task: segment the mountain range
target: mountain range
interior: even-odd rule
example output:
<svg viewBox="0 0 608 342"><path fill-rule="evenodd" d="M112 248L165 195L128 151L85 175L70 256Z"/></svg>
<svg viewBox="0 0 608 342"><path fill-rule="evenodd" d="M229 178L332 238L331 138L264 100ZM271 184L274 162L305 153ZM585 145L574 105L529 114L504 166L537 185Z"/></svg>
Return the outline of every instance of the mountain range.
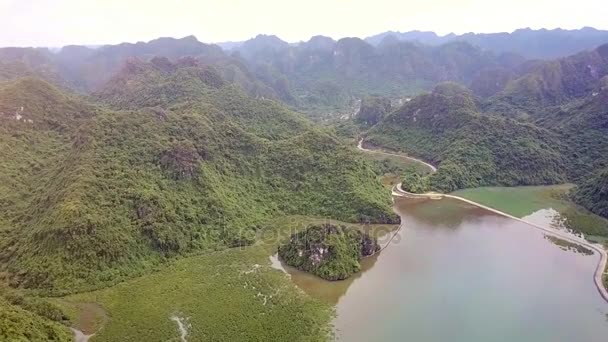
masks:
<svg viewBox="0 0 608 342"><path fill-rule="evenodd" d="M545 29L535 30L528 28L516 30L510 33L506 32L498 33L466 33L461 35L451 34L440 36L433 32L421 31L396 32L392 31L384 32L364 39L371 44L378 45L385 39L396 39L400 41L410 41L430 45L438 45L456 41L463 41L497 53L509 52L518 54L530 59L552 59L574 54L584 50L593 49L608 42L608 31L600 30L590 27L571 30L557 29L549 30Z"/></svg>
<svg viewBox="0 0 608 342"><path fill-rule="evenodd" d="M590 27L585 28L568 30L559 28L555 29L534 29L526 28L518 29L512 32L482 33L470 33L440 35L432 31L423 31L415 30L402 32L398 31L387 31L363 38L368 43L375 46L392 41L405 41L434 46L456 41L466 42L494 52L498 54L507 52L518 54L529 59L552 59L574 54L584 50L589 50L608 42L608 31L600 30ZM245 41L229 41L216 44L226 51L238 50L244 45ZM288 44L294 46L305 44L305 42ZM332 39L327 37L323 38Z"/></svg>
<svg viewBox="0 0 608 342"><path fill-rule="evenodd" d="M569 195L571 200L607 218L608 120L608 40L606 32L587 28L580 30L519 30L509 34L475 34L439 36L429 32L387 33L365 39L316 37L299 44L289 44L275 36L261 35L226 49L201 42L192 36L97 47L67 46L55 52L44 48L0 48L0 208L0 315L9 315L11 339L67 340L69 336L60 324L66 317L49 301L19 294L59 295L102 288L152 271L175 258L254 244L268 219L290 215L305 215L364 223L395 223L400 220L392 211L389 191L381 185L373 165L356 152L351 141L362 136L367 144L408 153L438 166L435 174L419 177L418 190L451 191L464 188L494 185L513 186L571 182L579 185Z"/></svg>
<svg viewBox="0 0 608 342"><path fill-rule="evenodd" d="M67 46L57 51L41 48L0 48L0 79L12 78L18 75L35 75L56 84L84 93L98 90L116 73L130 57L148 61L154 57L165 57L174 62L183 57L193 57L208 65L213 65L226 80L238 84L250 95L279 100L316 118L333 118L352 112L357 100L365 96L376 95L406 98L432 89L438 82L453 81L462 83L472 88L477 95L488 96L496 94L508 81L543 63L530 58L563 57L584 50L591 50L608 41L607 31L584 28L579 30L538 30L522 29L509 34L474 34L439 36L431 32L386 32L366 39L344 38L336 41L328 37L316 36L305 42L291 44L271 35L259 35L247 41L227 45L230 49L223 50L219 45L200 43L193 35L181 39L161 38L145 42L101 46L97 48L82 46ZM544 56L534 54L536 50L551 54Z"/></svg>

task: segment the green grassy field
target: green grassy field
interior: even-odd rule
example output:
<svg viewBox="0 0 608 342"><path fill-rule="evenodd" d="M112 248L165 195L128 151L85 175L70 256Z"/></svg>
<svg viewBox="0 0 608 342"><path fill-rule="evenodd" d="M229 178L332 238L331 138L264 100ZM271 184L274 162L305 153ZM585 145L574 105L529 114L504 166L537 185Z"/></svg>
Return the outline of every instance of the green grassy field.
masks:
<svg viewBox="0 0 608 342"><path fill-rule="evenodd" d="M455 191L451 194L459 196L479 203L505 212L517 217L523 217L531 214L541 209L552 208L558 211L562 211L568 206L567 202L561 199L568 190L572 189L573 185L569 184L544 186L505 187L485 187Z"/></svg>
<svg viewBox="0 0 608 342"><path fill-rule="evenodd" d="M64 305L86 303L98 303L107 311L109 319L92 341L179 341L178 325L171 317L177 317L183 320L190 340L220 341L291 340L317 341L326 338L330 332L329 324L332 316L331 307L304 294L295 287L284 274L271 268L266 250L260 246L228 250L180 260L160 272L132 280L104 290L71 296L64 299ZM83 321L77 316L75 323Z"/></svg>
<svg viewBox="0 0 608 342"><path fill-rule="evenodd" d="M573 231L583 233L588 241L606 244L608 240L608 220L596 215L568 200L565 194L575 186L567 183L562 185L513 187L486 187L461 190L451 193L453 194L505 212L518 217L524 217L542 209L555 209L564 221L565 226Z"/></svg>
<svg viewBox="0 0 608 342"><path fill-rule="evenodd" d="M158 272L128 281L107 289L65 297L55 301L71 314L73 325L88 333L100 329L91 341L180 341L178 327L172 317L181 318L188 332L187 340L222 341L317 341L331 338L333 310L331 305L309 296L296 287L285 274L271 267L269 256L275 253L278 243L309 224L319 224L328 220L299 216L289 216L269 221L260 228L258 243L250 247L236 248L178 260ZM391 225L349 225L377 233L383 228L392 229ZM105 313L94 312L100 307L104 309Z"/></svg>

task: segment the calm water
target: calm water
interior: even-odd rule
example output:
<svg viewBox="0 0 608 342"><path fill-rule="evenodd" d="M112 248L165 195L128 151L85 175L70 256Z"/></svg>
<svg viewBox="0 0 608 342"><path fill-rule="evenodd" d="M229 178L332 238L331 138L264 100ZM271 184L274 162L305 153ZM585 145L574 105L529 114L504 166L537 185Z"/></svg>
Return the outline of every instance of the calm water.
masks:
<svg viewBox="0 0 608 342"><path fill-rule="evenodd" d="M453 200L421 201L400 199L395 204L405 226L391 245L375 258L364 260L363 272L343 282L328 282L293 269L288 269L293 281L306 292L336 305L337 316L334 322L338 339L347 341L608 341L608 306L599 295L592 280L599 255L584 255L562 249L544 237L542 233L526 225ZM532 216L537 222L545 217L548 225L551 217L545 211Z"/></svg>

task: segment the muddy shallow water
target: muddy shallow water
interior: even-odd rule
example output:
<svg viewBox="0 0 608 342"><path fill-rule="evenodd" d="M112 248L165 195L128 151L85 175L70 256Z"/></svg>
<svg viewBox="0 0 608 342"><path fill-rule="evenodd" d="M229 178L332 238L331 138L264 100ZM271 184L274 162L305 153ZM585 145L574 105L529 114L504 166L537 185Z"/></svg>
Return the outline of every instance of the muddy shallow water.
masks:
<svg viewBox="0 0 608 342"><path fill-rule="evenodd" d="M396 199L395 208L402 218L403 225L392 245L377 256L363 261L363 271L347 280L339 282L329 282L291 268L286 268L294 283L309 294L336 305L337 316L334 322L337 339L348 341L608 341L608 305L600 296L593 282L593 275L599 255L587 255L564 249L545 237L542 232L522 223L498 216L455 200L426 200ZM551 224L551 215L541 212L531 217L537 223Z"/></svg>

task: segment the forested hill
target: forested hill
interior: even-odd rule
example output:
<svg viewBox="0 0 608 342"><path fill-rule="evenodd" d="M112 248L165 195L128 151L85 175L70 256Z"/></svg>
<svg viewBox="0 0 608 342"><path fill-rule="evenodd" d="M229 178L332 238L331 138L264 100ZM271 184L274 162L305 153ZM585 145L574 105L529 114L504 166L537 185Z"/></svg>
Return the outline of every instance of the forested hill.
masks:
<svg viewBox="0 0 608 342"><path fill-rule="evenodd" d="M601 216L608 218L608 169L603 169L598 171L592 176L584 180L575 190L572 196L573 200L583 206L595 213Z"/></svg>
<svg viewBox="0 0 608 342"><path fill-rule="evenodd" d="M599 170L608 167L608 120L608 76L604 76L588 96L581 99L574 100L561 106L548 110L534 121L540 126L546 127L560 134L562 141L571 147L573 154L570 158L573 164L572 173L573 180L583 179Z"/></svg>
<svg viewBox="0 0 608 342"><path fill-rule="evenodd" d="M561 152L566 149L555 133L528 123L524 123L494 115L481 113L471 92L462 86L451 83L438 85L432 93L418 96L389 115L367 133L366 141L371 144L407 152L437 165L439 170L429 178L428 188L448 192L458 189L490 185L508 185L553 184L565 181L567 164Z"/></svg>
<svg viewBox="0 0 608 342"><path fill-rule="evenodd" d="M574 100L585 98L597 93L599 88L603 85L602 78L608 74L608 43L590 51L586 51L567 57L551 61L530 63L523 69L528 69L518 77L505 84L505 88L489 99L486 110L502 113L509 116L533 120L545 113L555 111L554 107L566 104Z"/></svg>
<svg viewBox="0 0 608 342"><path fill-rule="evenodd" d="M437 86L433 92L416 97L385 117L368 132L366 141L372 144L407 152L436 164L439 171L416 185L417 189L431 189L445 191L487 185L517 185L552 184L566 181L581 184L573 195L574 200L600 215L606 215L603 205L606 195L603 187L608 157L608 63L605 45L593 51L582 53L556 61L542 62L519 78L507 82L504 90L489 98L475 97L471 91L460 85L448 84Z"/></svg>
<svg viewBox="0 0 608 342"><path fill-rule="evenodd" d="M390 208L390 196L380 184L370 166L339 140L273 101L252 98L233 85L226 84L214 69L199 65L133 61L96 95L100 102L94 104L38 79L18 79L0 83L0 204L0 271L12 286L62 293L108 285L146 271L169 257L253 243L260 222L277 215L306 214L359 222L394 222L397 218Z"/></svg>
<svg viewBox="0 0 608 342"><path fill-rule="evenodd" d="M561 141L570 149L563 151L570 163L568 171L571 181L576 181L608 166L608 123L608 45L603 45L596 49L553 61L542 62L532 65L529 71L506 84L505 88L494 96L481 100L484 111L518 119L545 128L558 134Z"/></svg>
<svg viewBox="0 0 608 342"><path fill-rule="evenodd" d="M427 45L387 34L373 44L357 38L333 39L319 35L297 45L287 43L274 36L261 35L236 46L228 53L217 46L199 42L194 36L180 39L163 38L144 43L107 46L97 49L69 45L55 54L46 49L0 48L0 79L11 80L24 76L41 78L61 89L78 89L92 95L89 99L102 102L116 111L146 112L163 117L177 106L182 109L205 105L223 123L229 122L248 134L270 140L295 139L303 129L317 132L310 123L270 99L313 113L321 113L329 117L352 117L368 127L378 124L370 133L370 141L411 152L443 166L443 171L434 176L438 188L447 189L490 184L542 184L568 180L576 182L607 166L608 144L603 138L608 131L602 123L606 116L606 78L608 74L608 45L552 61L527 61L510 50L501 54L458 40ZM387 114L415 94L446 80L458 82L470 88L472 92L453 86L439 86L431 93L417 98L392 114ZM587 34L601 40L599 31L578 32L552 31L546 34ZM528 31L518 31L503 39L511 39ZM450 177L439 182L439 176L448 173Z"/></svg>

